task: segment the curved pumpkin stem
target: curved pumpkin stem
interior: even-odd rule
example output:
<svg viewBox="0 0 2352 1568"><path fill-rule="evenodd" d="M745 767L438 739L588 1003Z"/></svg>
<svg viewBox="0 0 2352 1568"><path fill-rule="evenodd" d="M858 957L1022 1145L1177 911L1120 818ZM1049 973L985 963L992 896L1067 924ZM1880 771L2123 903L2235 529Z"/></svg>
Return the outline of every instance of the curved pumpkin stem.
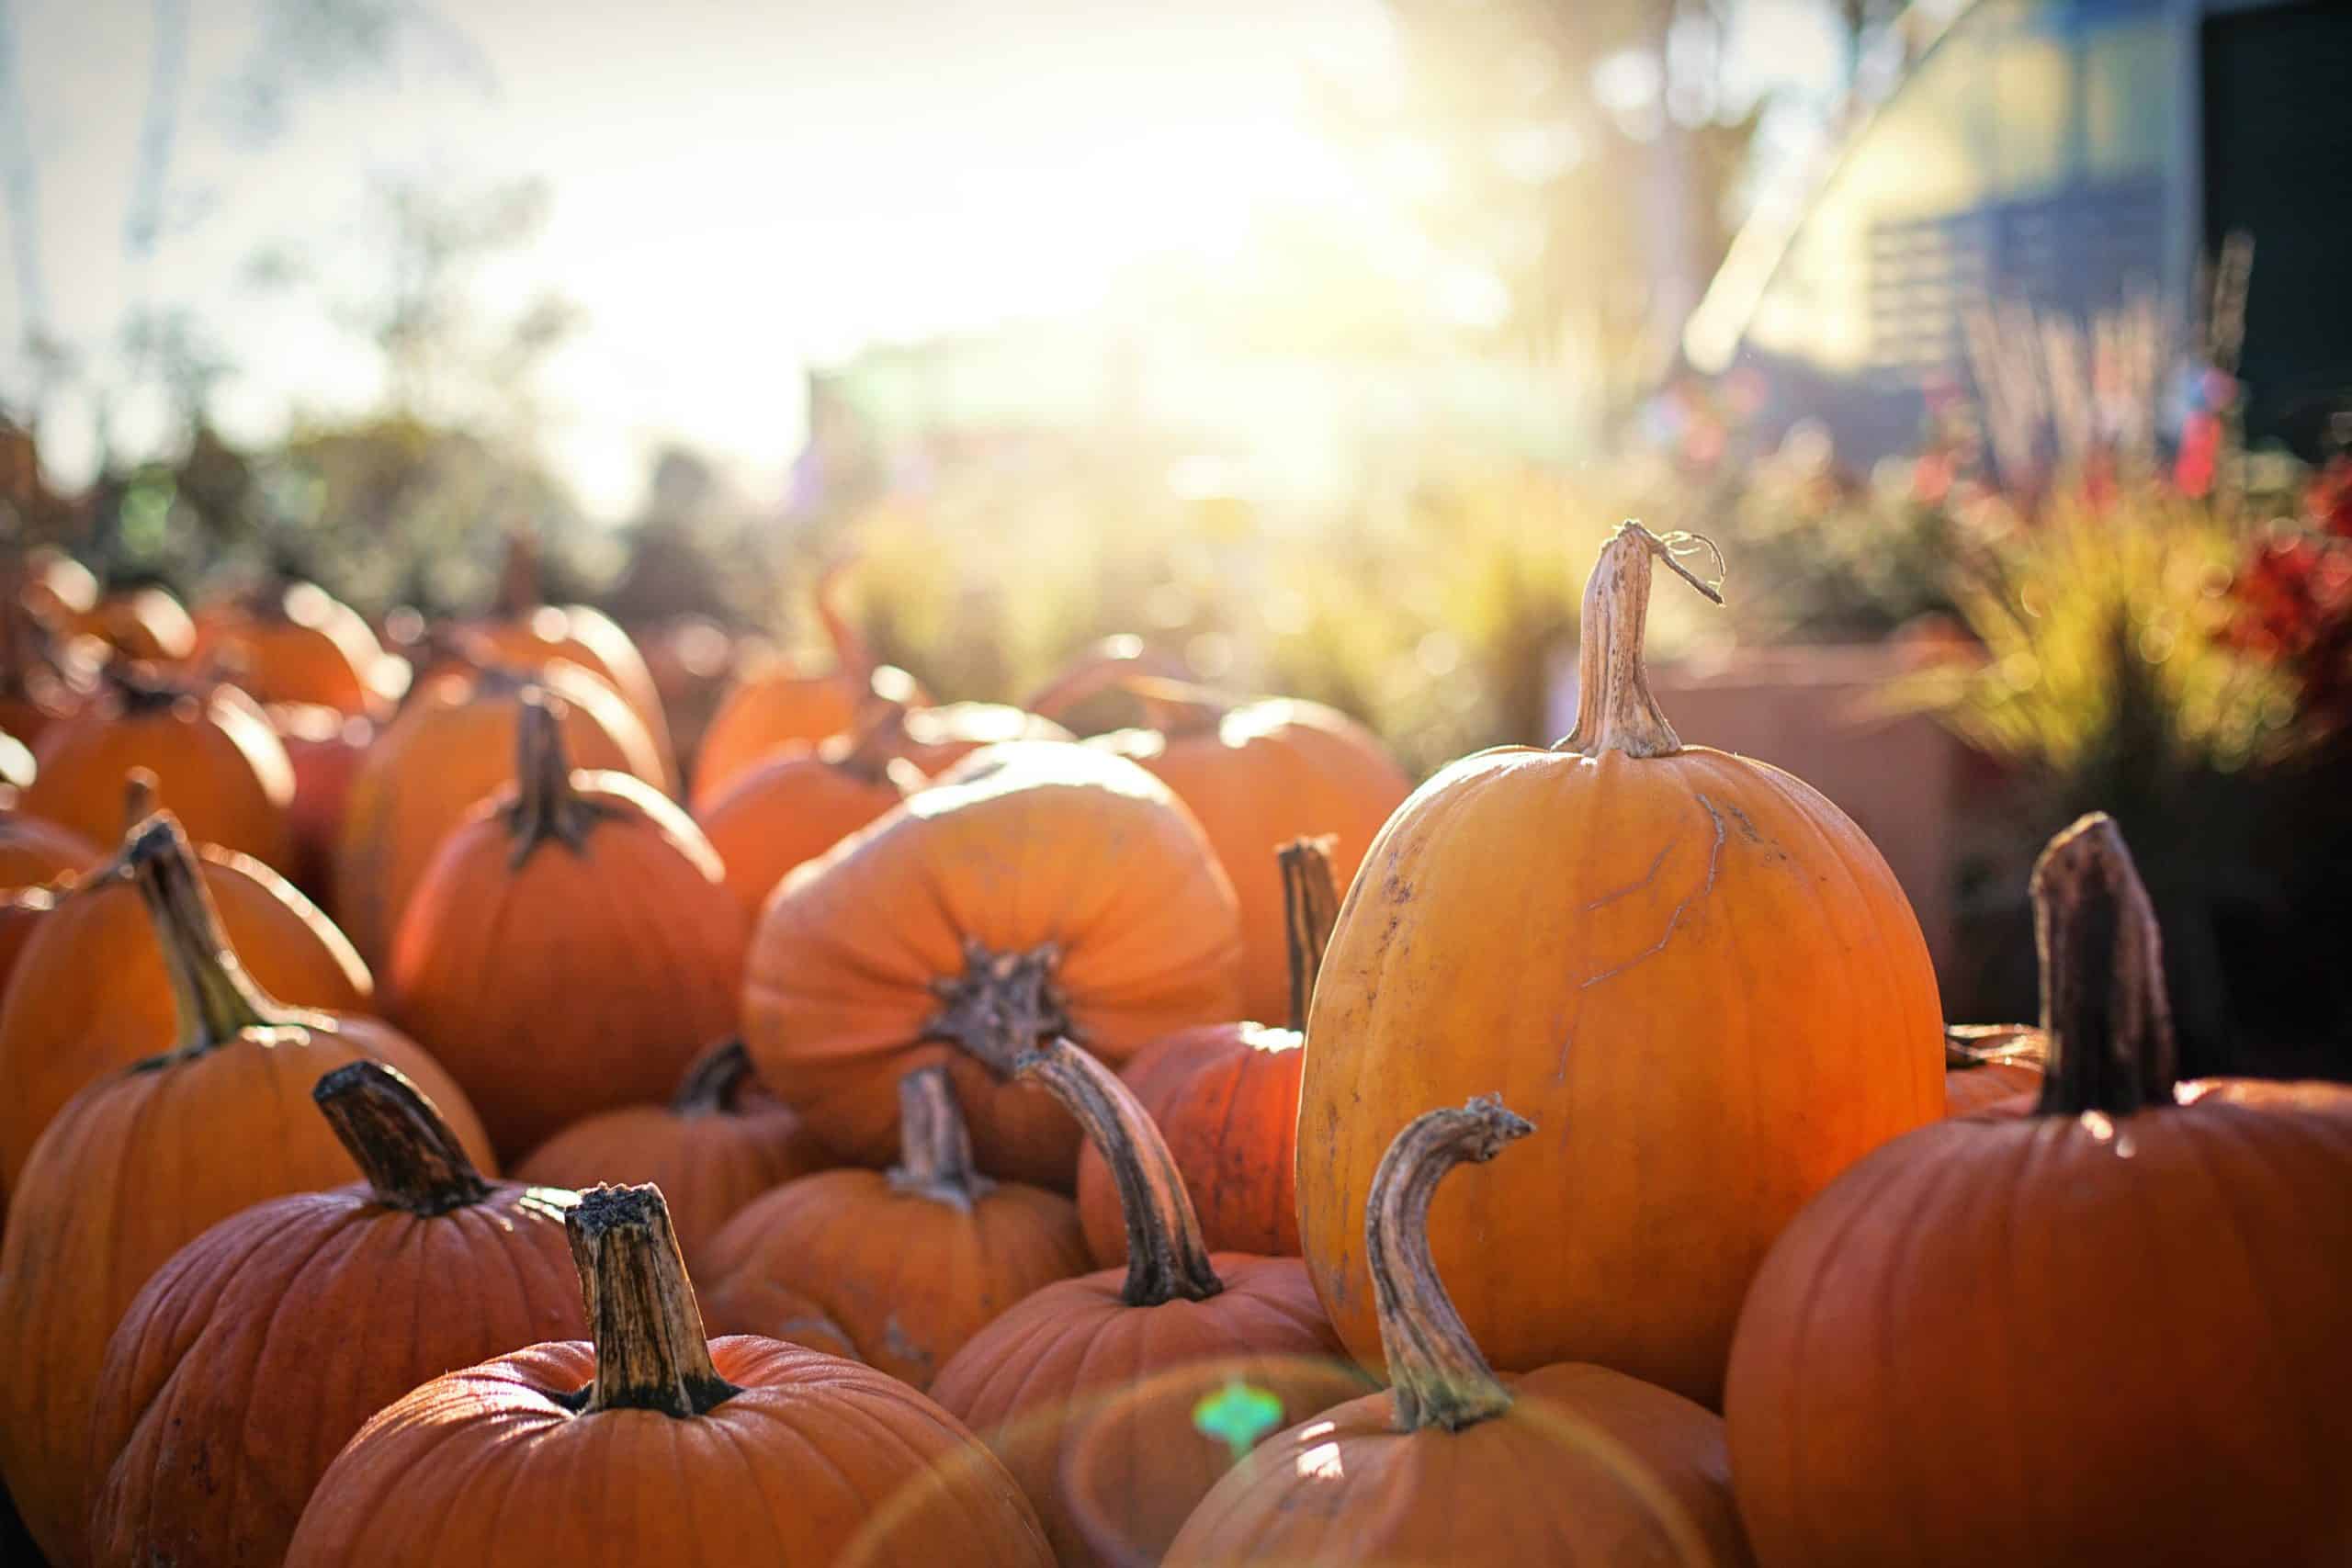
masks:
<svg viewBox="0 0 2352 1568"><path fill-rule="evenodd" d="M730 1111L742 1086L753 1077L753 1068L743 1040L730 1037L711 1046L689 1066L671 1101L670 1110L682 1116L722 1114Z"/></svg>
<svg viewBox="0 0 2352 1568"><path fill-rule="evenodd" d="M967 1213L995 1185L975 1165L969 1135L945 1065L934 1064L908 1072L898 1083L900 1115L900 1160L887 1175L891 1189L940 1202Z"/></svg>
<svg viewBox="0 0 2352 1568"><path fill-rule="evenodd" d="M159 779L150 769L135 767L126 771L123 796L123 825L126 834L133 831L159 808Z"/></svg>
<svg viewBox="0 0 2352 1568"><path fill-rule="evenodd" d="M1058 946L1050 942L1026 952L992 953L977 939L964 938L965 973L933 979L930 988L944 1005L925 1022L924 1038L953 1043L1001 1076L1014 1074L1023 1055L1046 1040L1071 1031L1064 1002L1051 977L1060 957Z"/></svg>
<svg viewBox="0 0 2352 1568"><path fill-rule="evenodd" d="M1129 1089L1106 1066L1065 1038L1057 1038L1022 1057L1017 1077L1041 1084L1071 1112L1110 1168L1119 1194L1127 1239L1128 1270L1122 1299L1130 1306L1155 1306L1179 1298L1199 1302L1225 1289L1212 1264L1201 1227L1181 1174L1155 1123Z"/></svg>
<svg viewBox="0 0 2352 1568"><path fill-rule="evenodd" d="M2053 837L2035 863L2030 883L2042 983L2042 1030L2048 1053L2039 1112L2075 1116L2093 1110L2113 1116L2172 1104L2176 1071L2175 1035L2164 974L2161 931L2132 856L2112 818L2093 812Z"/></svg>
<svg viewBox="0 0 2352 1568"><path fill-rule="evenodd" d="M1454 1431L1504 1413L1512 1400L1472 1338L1438 1276L1429 1246L1428 1209L1437 1185L1457 1164L1490 1161L1506 1145L1534 1131L1531 1123L1504 1108L1498 1096L1473 1098L1461 1109L1441 1109L1423 1113L1398 1134L1376 1168L1367 1197L1366 1244L1381 1341L1393 1389L1397 1429L1408 1433L1436 1426Z"/></svg>
<svg viewBox="0 0 2352 1568"><path fill-rule="evenodd" d="M376 1202L428 1218L482 1201L492 1190L430 1100L406 1077L382 1063L365 1059L348 1063L324 1075L313 1088L312 1098L369 1184Z"/></svg>
<svg viewBox="0 0 2352 1568"><path fill-rule="evenodd" d="M1329 852L1336 839L1329 835L1294 840L1278 851L1283 889L1290 991L1290 1030L1304 1035L1314 986L1336 921L1340 899Z"/></svg>
<svg viewBox="0 0 2352 1568"><path fill-rule="evenodd" d="M606 808L582 798L572 787L571 765L560 722L566 705L543 688L526 687L520 696L516 737L516 798L503 809L513 840L509 867L519 869L542 844L554 840L576 855L584 852L587 838L594 824L613 814Z"/></svg>
<svg viewBox="0 0 2352 1568"><path fill-rule="evenodd" d="M868 782L882 782L891 776L890 763L902 755L907 741L906 722L910 705L910 681L904 689L896 682L886 691L878 670L847 735L824 743L820 753L833 765Z"/></svg>
<svg viewBox="0 0 2352 1568"><path fill-rule="evenodd" d="M137 886L150 913L176 1002L180 1038L172 1054L154 1062L202 1054L248 1031L272 1029L307 1021L272 999L251 978L229 943L194 851L176 819L169 811L157 811L135 830L120 853L123 872Z"/></svg>
<svg viewBox="0 0 2352 1568"><path fill-rule="evenodd" d="M542 604L537 531L524 525L509 530L493 604L493 613L504 619L526 619Z"/></svg>
<svg viewBox="0 0 2352 1568"><path fill-rule="evenodd" d="M1623 522L1603 547L1586 587L1581 621L1577 719L1572 732L1552 749L1595 758L1611 750L1639 759L1672 755L1681 749L1678 737L1649 690L1645 661L1645 641L1653 561L1660 560L1715 604L1723 602L1719 589L1683 567L1676 556L1690 539L1713 552L1713 545L1695 536L1657 536L1635 521Z"/></svg>
<svg viewBox="0 0 2352 1568"><path fill-rule="evenodd" d="M656 1186L600 1186L582 1192L565 1221L595 1350L595 1378L572 1402L581 1415L616 1409L649 1409L680 1419L704 1415L741 1391L719 1376L710 1358L703 1320L676 1242L666 1204Z"/></svg>
<svg viewBox="0 0 2352 1568"><path fill-rule="evenodd" d="M842 583L860 558L852 553L833 559L821 570L812 591L814 610L835 657L837 670L865 686L877 665L867 642L842 604Z"/></svg>

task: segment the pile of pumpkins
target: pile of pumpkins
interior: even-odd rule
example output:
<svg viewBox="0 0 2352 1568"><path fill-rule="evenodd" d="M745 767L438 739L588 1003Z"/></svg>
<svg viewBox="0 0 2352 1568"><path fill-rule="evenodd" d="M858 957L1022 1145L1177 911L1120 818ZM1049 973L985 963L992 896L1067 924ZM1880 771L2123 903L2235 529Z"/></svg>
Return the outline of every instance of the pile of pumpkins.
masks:
<svg viewBox="0 0 2352 1568"><path fill-rule="evenodd" d="M0 728L21 742L0 834L0 1474L40 1554L67 1565L1494 1563L1797 1565L2352 1563L2352 1089L2175 1078L2159 931L2115 825L2091 817L2052 841L2033 874L2045 999L2038 1027L1948 1030L1918 926L1880 854L1828 801L1788 773L1679 740L1645 682L1642 642L1655 567L1690 576L1676 543L1628 524L1602 549L1585 597L1577 728L1555 747L1490 750L1411 785L1361 727L1312 703L1220 698L1111 649L1023 707L940 704L869 658L824 587L834 664L776 663L737 679L683 784L653 682L618 626L513 581L497 614L432 631L400 680L367 622L310 586L279 587L195 615L84 600L63 565L13 563ZM1141 725L1078 741L1056 720L1090 699L1134 702Z"/></svg>

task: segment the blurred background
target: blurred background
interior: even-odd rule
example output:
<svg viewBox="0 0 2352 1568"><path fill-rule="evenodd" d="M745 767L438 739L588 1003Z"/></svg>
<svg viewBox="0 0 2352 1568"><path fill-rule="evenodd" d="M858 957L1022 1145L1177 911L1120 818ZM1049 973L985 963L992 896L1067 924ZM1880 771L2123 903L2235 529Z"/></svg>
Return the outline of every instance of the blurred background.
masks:
<svg viewBox="0 0 2352 1568"><path fill-rule="evenodd" d="M1821 784L1877 838L1922 912L1953 1018L2017 1018L2033 1005L2023 869L2051 829L2092 806L2118 814L2162 906L2197 1067L2352 1073L2352 347L2351 6L2309 0L1231 0L723 4L720 0L0 0L0 479L13 552L61 547L114 594L158 583L192 604L271 572L311 579L386 626L487 604L510 534L536 536L547 597L604 607L647 646L685 749L730 673L819 638L808 599L819 568L854 554L850 608L879 651L941 697L1018 701L1097 637L1132 633L1207 683L1321 698L1367 719L1417 773L1484 745L1554 740L1572 717L1577 598L1596 543L1621 516L1709 535L1729 562L1725 611L1661 592L1653 633L1665 703L1686 738L1770 758Z"/></svg>

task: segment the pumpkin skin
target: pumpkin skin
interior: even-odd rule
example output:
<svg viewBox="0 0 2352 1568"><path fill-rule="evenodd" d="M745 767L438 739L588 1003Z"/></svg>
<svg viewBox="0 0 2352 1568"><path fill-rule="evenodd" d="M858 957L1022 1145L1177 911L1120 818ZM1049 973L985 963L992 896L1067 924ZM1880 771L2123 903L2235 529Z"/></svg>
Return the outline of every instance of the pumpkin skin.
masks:
<svg viewBox="0 0 2352 1568"><path fill-rule="evenodd" d="M1127 1206L1131 1257L1127 1267L1065 1280L1031 1294L968 1340L932 1382L932 1397L978 1432L1035 1504L1064 1568L1100 1562L1060 1481L1083 1425L1093 1462L1141 1477L1148 1483L1126 1500L1131 1515L1091 1521L1096 1533L1141 1530L1144 1520L1175 1515L1204 1491L1216 1472L1167 1462L1191 1449L1182 1413L1154 1405L1122 1405L1110 1416L1110 1403L1156 1374L1193 1362L1222 1361L1252 1384L1271 1383L1299 1358L1329 1359L1341 1351L1298 1260L1206 1251L1180 1177L1146 1114L1106 1066L1064 1039L1022 1057L1020 1072L1046 1084L1081 1122L1118 1174Z"/></svg>
<svg viewBox="0 0 2352 1568"><path fill-rule="evenodd" d="M0 998L0 1179L13 1188L39 1135L85 1086L171 1048L180 1026L168 962L147 908L136 888L92 872L69 887L52 890L20 951L27 975L40 978ZM343 1012L372 1011L375 988L369 972L339 931L284 878L256 860L208 845L197 851L201 878L229 943L261 990L293 1006ZM132 844L145 826L142 818L124 838Z"/></svg>
<svg viewBox="0 0 2352 1568"><path fill-rule="evenodd" d="M655 1237L591 1230L605 1213L652 1188L585 1193L571 1222L597 1341L542 1344L427 1382L369 1421L321 1479L286 1559L289 1568L406 1568L410 1565L565 1562L585 1568L786 1562L1054 1568L1035 1518L1004 1472L959 1425L902 1383L849 1361L757 1337L707 1341L665 1224Z"/></svg>
<svg viewBox="0 0 2352 1568"><path fill-rule="evenodd" d="M503 791L450 835L420 881L400 924L388 976L390 1017L428 1045L466 1090L503 1156L518 1157L581 1117L664 1096L691 1062L697 1044L732 1031L746 931L742 916L722 885L718 859L683 811L639 778L571 770L559 711L536 697L525 698L516 734L518 785Z"/></svg>
<svg viewBox="0 0 2352 1568"><path fill-rule="evenodd" d="M21 807L96 841L109 841L119 833L121 780L135 767L153 773L160 794L198 840L245 853L282 871L294 863L290 819L295 778L286 750L259 708L241 690L220 684L204 693L112 670L107 685L68 720L49 728L38 751L39 773L22 797Z"/></svg>
<svg viewBox="0 0 2352 1568"><path fill-rule="evenodd" d="M586 1330L561 1216L573 1193L482 1180L429 1104L391 1070L364 1060L330 1072L312 1091L368 1179L351 1186L275 1198L220 1222L179 1251L142 1289L112 1337L96 1392L93 1462L101 1468L88 1560L98 1568L143 1568L153 1562L277 1563L314 1483L346 1440L379 1409L449 1368Z"/></svg>
<svg viewBox="0 0 2352 1568"><path fill-rule="evenodd" d="M738 777L707 806L697 810L695 818L725 867L725 882L749 920L756 920L765 901L786 874L888 812L923 784L919 769L888 754L883 736L898 712L894 707L863 738L838 737L817 745L791 741Z"/></svg>
<svg viewBox="0 0 2352 1568"><path fill-rule="evenodd" d="M1776 1244L1750 1294L1733 1351L1726 1413L1743 1514L1764 1564L2190 1564L2279 1565L2340 1562L2352 1545L2352 1495L2343 1484L2352 1384L2352 1088L2329 1083L2172 1082L2172 1042L2156 921L2111 820L2094 816L2055 839L2034 871L2050 1071L2035 1106L1939 1122L1877 1150L1823 1191ZM1931 1411L1935 1453L1998 1456L1957 1476L1935 1463L1921 1423Z"/></svg>
<svg viewBox="0 0 2352 1568"><path fill-rule="evenodd" d="M1077 745L1019 741L978 752L925 791L787 878L767 904L752 942L744 988L744 1034L762 1076L830 1145L854 1162L883 1166L896 1153L897 1080L913 1067L947 1060L982 1170L1066 1191L1073 1178L1079 1132L1049 1099L996 1080L978 1058L947 1043L1012 1028L1001 1057L1061 1029L1114 1064L1175 1029L1238 1015L1238 925L1230 887L1187 811L1142 769Z"/></svg>
<svg viewBox="0 0 2352 1568"><path fill-rule="evenodd" d="M1017 1302L1090 1267L1073 1204L1067 1198L1020 1184L990 1182L971 1167L970 1149L943 1066L911 1072L903 1087L907 1155L889 1173L844 1168L799 1178L756 1200L729 1223L707 1253L705 1301L710 1323L721 1333L773 1333L771 1292L778 1288L807 1299L848 1334L861 1359L920 1390L973 1335Z"/></svg>
<svg viewBox="0 0 2352 1568"><path fill-rule="evenodd" d="M7 810L0 813L0 890L26 890L28 894L59 878L89 866L99 858L96 848L76 833L43 819ZM21 951L51 900L46 896L10 899L0 891L0 1003L5 1003L8 981ZM8 1082L4 1046L0 1046L0 1086Z"/></svg>
<svg viewBox="0 0 2352 1568"><path fill-rule="evenodd" d="M378 730L372 719L346 716L325 706L277 705L267 711L287 749L296 782L290 818L295 842L294 880L325 907L334 906L334 875L335 851L346 802Z"/></svg>
<svg viewBox="0 0 2352 1568"><path fill-rule="evenodd" d="M632 1105L586 1117L560 1132L513 1168L519 1179L558 1187L582 1188L605 1182L651 1183L663 1190L683 1254L691 1268L706 1273L705 1250L725 1224L753 1200L790 1180L832 1167L836 1160L791 1112L752 1083L750 1063L740 1041L729 1040L696 1061L667 1105Z"/></svg>
<svg viewBox="0 0 2352 1568"><path fill-rule="evenodd" d="M378 683L385 652L365 618L312 582L280 582L209 608L198 621L195 658L225 663L243 690L262 705L322 705L346 716L376 716L388 705Z"/></svg>
<svg viewBox="0 0 2352 1568"><path fill-rule="evenodd" d="M162 812L132 845L131 859L154 905L183 997L182 1042L173 1051L84 1088L40 1136L14 1190L0 1264L0 1472L33 1535L52 1562L76 1560L88 1515L91 1396L110 1333L149 1277L184 1245L218 1221L270 1197L338 1185L349 1173L349 1157L306 1097L322 1073L363 1057L395 1066L435 1102L479 1166L488 1166L488 1145L457 1086L419 1048L373 1021L295 1011L259 993L224 946L178 824Z"/></svg>
<svg viewBox="0 0 2352 1568"><path fill-rule="evenodd" d="M1946 1117L1960 1117L2009 1104L2039 1091L2044 1079L2040 1031L2020 1025L1951 1026L1946 1030Z"/></svg>
<svg viewBox="0 0 2352 1568"><path fill-rule="evenodd" d="M426 680L373 743L346 798L334 861L335 916L362 954L380 968L388 958L398 920L442 841L484 800L513 782L515 732L524 693L537 687L563 700L566 748L581 768L626 772L650 781L660 776L659 761L640 724L610 689L577 667L560 662L527 676L510 671L458 670Z"/></svg>
<svg viewBox="0 0 2352 1568"><path fill-rule="evenodd" d="M813 607L833 654L830 667L794 658L769 659L739 675L724 694L704 733L696 755L691 798L697 815L719 799L733 784L785 746L796 742L813 745L853 728L870 694L877 662L840 602L842 583L854 558L842 558L828 565L814 586ZM921 691L909 685L908 702L922 703Z"/></svg>
<svg viewBox="0 0 2352 1568"><path fill-rule="evenodd" d="M1716 1406L1739 1303L1773 1237L1808 1198L1870 1149L1942 1113L1941 1013L1924 939L1894 875L1861 832L1822 795L1781 771L1675 739L1641 677L1640 640L1655 536L1628 524L1605 548L1586 597L1585 713L1559 749L1498 748L1453 763L1429 781L1384 829L1341 910L1310 1010L1297 1138L1301 1244L1319 1295L1353 1354L1376 1369L1380 1351L1361 1221L1373 1172L1398 1130L1423 1108L1496 1091L1537 1123L1579 1130L1529 1149L1506 1170L1465 1169L1441 1194L1431 1228L1438 1266L1475 1340L1503 1371L1591 1360Z"/></svg>

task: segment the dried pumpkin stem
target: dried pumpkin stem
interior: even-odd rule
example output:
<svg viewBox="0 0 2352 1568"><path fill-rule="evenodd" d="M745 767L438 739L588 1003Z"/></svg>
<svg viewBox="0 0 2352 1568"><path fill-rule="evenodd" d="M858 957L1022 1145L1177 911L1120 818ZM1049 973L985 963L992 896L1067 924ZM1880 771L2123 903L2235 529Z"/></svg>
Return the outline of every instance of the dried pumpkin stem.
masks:
<svg viewBox="0 0 2352 1568"><path fill-rule="evenodd" d="M199 1054L248 1031L277 1027L290 1021L248 976L228 942L198 859L175 817L164 810L151 815L133 833L122 851L121 864L147 905L175 998L180 1038L174 1054Z"/></svg>
<svg viewBox="0 0 2352 1568"><path fill-rule="evenodd" d="M1290 1030L1302 1034L1306 1032L1313 988L1337 919L1340 896L1330 861L1333 836L1295 839L1278 851L1283 893L1290 990Z"/></svg>
<svg viewBox="0 0 2352 1568"><path fill-rule="evenodd" d="M900 1159L887 1174L891 1189L937 1201L967 1213L996 1185L977 1168L967 1129L954 1091L948 1067L937 1063L910 1071L899 1079Z"/></svg>
<svg viewBox="0 0 2352 1568"><path fill-rule="evenodd" d="M1181 1174L1156 1124L1127 1088L1106 1066L1067 1039L1056 1039L1023 1056L1018 1077L1042 1085L1071 1112L1111 1169L1120 1199L1127 1238L1128 1270L1122 1299L1130 1306L1153 1306L1177 1299L1201 1301L1218 1294L1224 1287L1212 1264L1200 1224Z"/></svg>
<svg viewBox="0 0 2352 1568"><path fill-rule="evenodd" d="M2093 1110L2115 1116L2172 1103L2176 1067L2173 1023L2164 974L2161 933L2151 901L2116 823L2104 812L2087 815L2053 838L2035 863L2030 883L2042 983L2041 1026L2048 1063L2038 1111L2043 1114L2077 1115Z"/></svg>
<svg viewBox="0 0 2352 1568"><path fill-rule="evenodd" d="M1630 519L1620 526L1603 547L1586 587L1580 632L1578 713L1574 729L1553 749L1595 758L1611 750L1641 759L1671 755L1681 750L1678 737L1650 692L1645 660L1645 640L1653 562L1660 560L1713 603L1722 604L1720 590L1683 567L1676 557L1687 536L1657 535Z"/></svg>
<svg viewBox="0 0 2352 1568"><path fill-rule="evenodd" d="M365 1059L349 1063L324 1075L314 1087L311 1096L370 1186L376 1201L422 1216L440 1215L483 1201L492 1190L434 1105L407 1077L382 1063Z"/></svg>
<svg viewBox="0 0 2352 1568"><path fill-rule="evenodd" d="M741 1391L719 1376L710 1357L703 1320L676 1242L666 1204L656 1186L600 1186L583 1192L565 1220L595 1349L595 1378L573 1406L582 1415L616 1409L650 1409L681 1420L705 1414Z"/></svg>
<svg viewBox="0 0 2352 1568"><path fill-rule="evenodd" d="M965 973L935 979L930 988L943 1005L925 1024L924 1038L953 1043L1001 1076L1012 1076L1023 1055L1041 1042L1071 1031L1064 1002L1052 979L1060 949L1051 942L1026 952L994 953L968 935L964 941Z"/></svg>
<svg viewBox="0 0 2352 1568"><path fill-rule="evenodd" d="M542 604L537 540L535 531L527 527L516 527L509 532L497 585L493 608L495 614L503 618L515 619L526 617Z"/></svg>
<svg viewBox="0 0 2352 1568"><path fill-rule="evenodd" d="M718 1114L730 1111L742 1086L752 1078L753 1070L745 1043L739 1038L729 1038L710 1047L689 1066L671 1101L671 1110L683 1116Z"/></svg>
<svg viewBox="0 0 2352 1568"><path fill-rule="evenodd" d="M1427 1111L1402 1130L1383 1156L1369 1189L1365 1234L1379 1331L1394 1394L1396 1428L1407 1433L1437 1426L1453 1431L1502 1414L1512 1400L1473 1339L1438 1277L1429 1243L1428 1211L1437 1184L1460 1163L1490 1161L1505 1145L1534 1130L1530 1122L1505 1109L1498 1096L1473 1098L1463 1108Z"/></svg>
<svg viewBox="0 0 2352 1568"><path fill-rule="evenodd" d="M581 796L572 787L571 764L561 730L562 701L541 688L526 687L519 697L516 737L516 797L503 810L514 842L509 856L510 868L521 868L542 844L555 840L575 854L582 853L594 825L612 815L606 808Z"/></svg>
<svg viewBox="0 0 2352 1568"><path fill-rule="evenodd" d="M153 771L134 766L126 773L123 797L123 826L126 833L130 833L156 811L159 805L159 782Z"/></svg>
<svg viewBox="0 0 2352 1568"><path fill-rule="evenodd" d="M889 763L901 754L907 741L905 726L910 704L904 697L877 692L870 693L862 702L845 747L839 741L829 742L824 756L833 765L869 782L881 782L889 776ZM830 748L840 746L837 755Z"/></svg>

